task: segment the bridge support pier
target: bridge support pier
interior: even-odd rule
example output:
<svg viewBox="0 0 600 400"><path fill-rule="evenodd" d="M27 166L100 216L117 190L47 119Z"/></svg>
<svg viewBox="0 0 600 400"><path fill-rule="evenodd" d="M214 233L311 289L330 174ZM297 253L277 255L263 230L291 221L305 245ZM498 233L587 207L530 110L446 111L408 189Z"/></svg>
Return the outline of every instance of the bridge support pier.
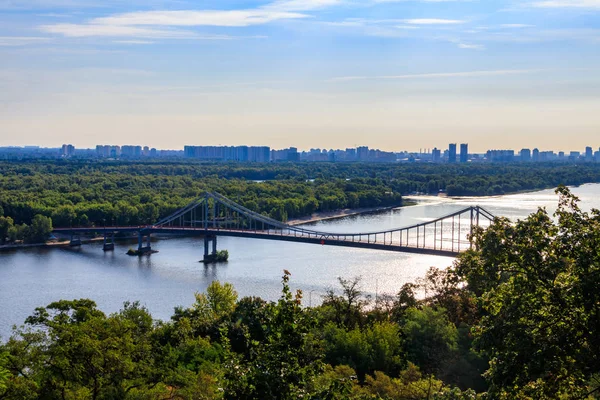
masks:
<svg viewBox="0 0 600 400"><path fill-rule="evenodd" d="M71 237L69 245L71 247L79 247L83 244L82 243L80 235L78 235L71 233Z"/></svg>
<svg viewBox="0 0 600 400"><path fill-rule="evenodd" d="M211 263L216 262L217 254L217 235L204 235L204 254L203 263ZM212 242L212 253L210 250L211 244Z"/></svg>
<svg viewBox="0 0 600 400"><path fill-rule="evenodd" d="M139 232L138 233L138 254L152 253L151 242L151 238L150 234L144 235L141 231ZM147 239L147 243L145 243L145 239Z"/></svg>
<svg viewBox="0 0 600 400"><path fill-rule="evenodd" d="M110 236L110 238L105 232L104 236L103 247L103 251L113 251L115 247L114 240L114 231Z"/></svg>

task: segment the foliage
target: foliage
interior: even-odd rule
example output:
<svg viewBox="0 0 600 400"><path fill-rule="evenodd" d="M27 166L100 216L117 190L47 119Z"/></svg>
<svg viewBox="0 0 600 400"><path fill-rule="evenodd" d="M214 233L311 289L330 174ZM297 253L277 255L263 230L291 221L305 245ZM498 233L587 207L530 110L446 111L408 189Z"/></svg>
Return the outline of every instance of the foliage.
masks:
<svg viewBox="0 0 600 400"><path fill-rule="evenodd" d="M10 374L8 369L6 369L7 360L7 356L9 356L5 353L0 353L0 394L1 396L6 389L7 387L7 382L10 376Z"/></svg>
<svg viewBox="0 0 600 400"><path fill-rule="evenodd" d="M338 325L342 325L348 328L352 328L363 323L362 319L364 308L368 305L370 298L363 298L360 285L361 277L356 277L351 280L347 280L338 276L338 280L342 288L342 296L337 295L333 289L329 289L323 299L323 305L325 309L330 309L334 319Z"/></svg>
<svg viewBox="0 0 600 400"><path fill-rule="evenodd" d="M12 219L13 218L0 216L0 244L4 244L8 238L9 234L9 233L13 228L14 230L14 224Z"/></svg>
<svg viewBox="0 0 600 400"><path fill-rule="evenodd" d="M425 306L420 309L413 308L408 310L406 317L406 321L403 329L407 344L408 352L408 359L422 368L424 372L429 373L439 372L439 369L445 359L449 358L450 354L457 350L457 342L458 336L456 327L447 319L446 312L443 308L434 309L428 306Z"/></svg>
<svg viewBox="0 0 600 400"><path fill-rule="evenodd" d="M49 238L52 231L52 222L51 218L39 214L34 216L32 220L31 225L27 230L25 234L24 238L27 243L43 243Z"/></svg>
<svg viewBox="0 0 600 400"><path fill-rule="evenodd" d="M582 212L567 189L559 188L560 203L554 219L542 210L515 224L499 218L485 231L474 231L475 246L447 270L430 269L424 278L401 287L396 296L379 296L373 304L360 288L360 278L339 279L341 291L328 290L322 305L314 308L302 308L302 292L293 293L289 286L290 272L284 271L281 299L273 303L254 297L239 298L232 285L214 281L190 308L177 308L170 322L154 321L148 312L137 303L126 303L121 311L107 316L90 300L59 301L37 309L0 349L0 399L312 399L427 399L452 400L503 399L594 399L600 395L600 294L600 211Z"/></svg>
<svg viewBox="0 0 600 400"><path fill-rule="evenodd" d="M520 191L555 187L560 184L576 185L600 181L600 164L500 164L446 165L424 164L303 163L269 164L199 163L189 161L169 162L138 162L61 160L57 161L30 161L0 162L0 204L6 216L11 217L15 224L30 224L36 214L52 217L54 226L105 225L139 225L152 223L185 205L205 191L216 191L252 210L283 220L307 216L316 211L327 211L345 208L391 206L402 205L402 195L417 193L437 193L441 190L452 196L465 195L495 195Z"/></svg>
<svg viewBox="0 0 600 400"><path fill-rule="evenodd" d="M474 238L478 249L467 254L457 263L457 273L464 277L470 290L477 295L482 317L475 328L477 346L491 357L490 368L486 374L492 385L490 392L494 396L530 398L585 397L588 392L599 391L600 385L587 387L592 377L600 372L600 298L597 289L600 284L600 211L594 210L589 214L581 211L577 204L578 199L562 186L557 191L560 196L559 207L553 220L544 209L513 225L504 219L499 219L486 231L477 231Z"/></svg>
<svg viewBox="0 0 600 400"><path fill-rule="evenodd" d="M358 328L347 330L331 324L327 325L324 330L325 350L325 361L333 365L347 365L353 368L358 374L359 378L363 380L367 374L371 374L378 371L394 375L399 372L405 361L399 327L395 324L387 322L381 322L362 330Z"/></svg>

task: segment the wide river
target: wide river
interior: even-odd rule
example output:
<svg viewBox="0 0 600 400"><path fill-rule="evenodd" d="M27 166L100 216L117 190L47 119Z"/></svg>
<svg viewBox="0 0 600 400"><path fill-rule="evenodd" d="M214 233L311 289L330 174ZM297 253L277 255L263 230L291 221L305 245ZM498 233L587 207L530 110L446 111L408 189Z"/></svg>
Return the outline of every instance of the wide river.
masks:
<svg viewBox="0 0 600 400"><path fill-rule="evenodd" d="M79 249L32 249L0 253L0 341L9 338L12 324L21 324L36 308L60 299L92 298L104 312L114 312L120 309L124 301L138 300L150 310L155 319L168 319L177 305L189 306L194 302L194 292L202 292L214 280L233 283L240 296L259 296L268 300L276 300L280 294L282 270L287 268L292 274L291 287L304 290L304 304L317 304L328 288L338 289L337 277L352 278L361 275L363 290L368 293L396 293L402 285L423 276L430 266L447 267L453 263L451 258L295 243L223 237L219 239L219 248L230 250L229 263L206 267L199 262L203 252L203 239L181 238L156 241L152 245L159 253L139 258L125 255L130 244L118 244L114 252L103 253L101 244L86 245ZM431 197L420 197L417 205L374 214L356 216L312 224L315 229L340 232L358 232L382 230L434 219L472 205L481 205L496 216L505 216L514 220L523 218L543 206L553 213L557 203L557 197L552 189L536 192L495 197L454 199ZM600 184L590 184L572 189L581 198L582 209L600 208Z"/></svg>

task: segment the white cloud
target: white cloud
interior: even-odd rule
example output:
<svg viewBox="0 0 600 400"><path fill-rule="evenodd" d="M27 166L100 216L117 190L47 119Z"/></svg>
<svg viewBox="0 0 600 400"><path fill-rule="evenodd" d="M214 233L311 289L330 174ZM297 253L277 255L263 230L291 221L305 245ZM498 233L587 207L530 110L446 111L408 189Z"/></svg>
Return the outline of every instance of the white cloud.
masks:
<svg viewBox="0 0 600 400"><path fill-rule="evenodd" d="M146 11L121 14L108 17L97 18L90 21L90 24L118 26L131 26L142 25L165 26L211 26L234 27L243 27L264 24L274 21L284 19L291 19L306 18L307 15L282 11L255 9L257 10L203 11L184 10L178 11Z"/></svg>
<svg viewBox="0 0 600 400"><path fill-rule="evenodd" d="M162 29L144 28L128 26L102 25L100 24L55 24L51 25L42 25L39 29L45 32L53 34L60 34L67 37L126 37L176 39L193 39L198 36L193 32L178 30L168 30Z"/></svg>
<svg viewBox="0 0 600 400"><path fill-rule="evenodd" d="M421 19L409 19L403 20L404 23L412 25L451 25L462 24L467 21L461 20L448 19L426 18Z"/></svg>
<svg viewBox="0 0 600 400"><path fill-rule="evenodd" d="M432 3L451 2L468 2L472 0L371 0L375 3L388 3L407 2L411 1L418 2Z"/></svg>
<svg viewBox="0 0 600 400"><path fill-rule="evenodd" d="M50 41L50 38L40 37L12 37L0 37L0 46L23 46L35 44L45 43Z"/></svg>
<svg viewBox="0 0 600 400"><path fill-rule="evenodd" d="M485 46L484 45L472 44L460 43L459 42L458 47L462 49L477 50L485 50Z"/></svg>
<svg viewBox="0 0 600 400"><path fill-rule="evenodd" d="M503 28L516 28L514 29L523 28L530 28L535 27L535 25L523 24L501 24L503 25L499 25Z"/></svg>
<svg viewBox="0 0 600 400"><path fill-rule="evenodd" d="M436 73L414 74L379 76L350 76L333 78L328 81L332 82L339 82L365 80L402 80L425 79L454 78L482 77L527 74L539 72L542 70L488 70L486 71L476 71L458 72Z"/></svg>
<svg viewBox="0 0 600 400"><path fill-rule="evenodd" d="M161 10L120 13L92 19L84 23L76 24L60 24L44 25L39 28L45 32L63 35L69 37L82 37L99 36L145 38L197 38L222 39L228 37L200 37L192 32L178 31L178 27L196 27L205 26L228 27L245 27L265 24L280 20L303 19L311 16L297 11L308 11L339 4L342 0L278 0L264 6L252 9L230 10ZM175 29L163 29L169 27Z"/></svg>
<svg viewBox="0 0 600 400"><path fill-rule="evenodd" d="M122 44L139 45L153 44L155 43L154 41L142 40L116 40L118 41L114 41L114 43Z"/></svg>
<svg viewBox="0 0 600 400"><path fill-rule="evenodd" d="M278 0L262 8L265 9L272 9L284 11L308 11L342 4L342 0Z"/></svg>
<svg viewBox="0 0 600 400"><path fill-rule="evenodd" d="M542 8L568 8L591 9L600 9L600 0L546 0L544 1L539 1L532 3L532 6Z"/></svg>

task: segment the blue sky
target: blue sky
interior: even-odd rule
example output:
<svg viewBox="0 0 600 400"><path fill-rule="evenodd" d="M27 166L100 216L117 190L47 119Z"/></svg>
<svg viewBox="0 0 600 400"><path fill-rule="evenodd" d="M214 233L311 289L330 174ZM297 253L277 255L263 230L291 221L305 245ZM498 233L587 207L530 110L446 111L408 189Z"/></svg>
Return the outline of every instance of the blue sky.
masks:
<svg viewBox="0 0 600 400"><path fill-rule="evenodd" d="M600 0L279 0L267 1L105 0L0 0L0 145L40 144L50 146L68 142L84 148L98 143L145 144L162 148L180 148L185 144L265 144L273 147L330 148L364 145L392 150L444 147L450 142L469 142L472 149L538 147L542 149L578 150L587 145L600 147Z"/></svg>

